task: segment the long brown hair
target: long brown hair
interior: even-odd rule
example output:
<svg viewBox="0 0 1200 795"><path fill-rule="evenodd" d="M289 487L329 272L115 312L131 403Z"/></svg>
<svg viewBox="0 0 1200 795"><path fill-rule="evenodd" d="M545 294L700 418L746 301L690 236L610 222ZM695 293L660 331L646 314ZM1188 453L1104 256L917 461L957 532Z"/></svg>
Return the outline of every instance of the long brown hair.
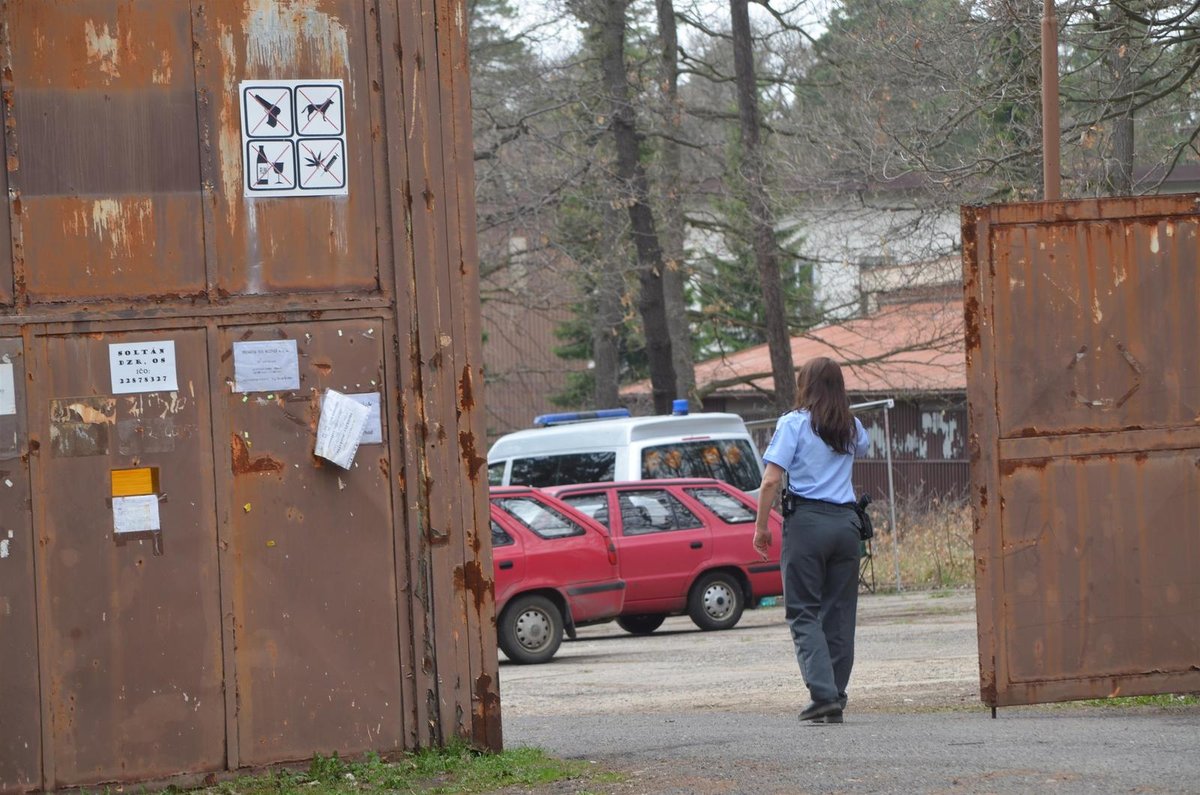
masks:
<svg viewBox="0 0 1200 795"><path fill-rule="evenodd" d="M816 357L808 361L799 369L797 377L798 393L796 408L810 412L814 432L835 452L846 454L853 453L855 438L855 424L851 413L843 376L840 366L829 357Z"/></svg>

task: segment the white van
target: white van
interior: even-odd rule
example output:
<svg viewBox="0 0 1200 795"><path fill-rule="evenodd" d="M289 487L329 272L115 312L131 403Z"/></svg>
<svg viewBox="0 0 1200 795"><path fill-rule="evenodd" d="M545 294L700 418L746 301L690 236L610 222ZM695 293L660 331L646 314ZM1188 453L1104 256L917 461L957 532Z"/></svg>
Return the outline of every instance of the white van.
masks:
<svg viewBox="0 0 1200 795"><path fill-rule="evenodd" d="M687 477L709 477L719 479L756 496L763 473L762 460L742 419L735 414L713 413L584 419L622 409L576 415L555 415L546 426L510 433L497 440L488 451L489 485L526 485L538 487L581 483Z"/></svg>

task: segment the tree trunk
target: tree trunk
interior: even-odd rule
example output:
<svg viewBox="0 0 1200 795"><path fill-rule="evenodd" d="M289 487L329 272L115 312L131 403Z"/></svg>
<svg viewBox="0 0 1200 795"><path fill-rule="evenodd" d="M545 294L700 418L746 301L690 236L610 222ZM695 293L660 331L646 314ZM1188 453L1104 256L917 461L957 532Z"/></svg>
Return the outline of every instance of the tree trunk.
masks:
<svg viewBox="0 0 1200 795"><path fill-rule="evenodd" d="M1113 195L1129 195L1132 191L1134 147L1134 122L1133 99L1130 95L1134 82L1130 73L1132 67L1129 49L1131 41L1129 26L1131 22L1121 8L1113 7L1112 12L1111 44L1107 60L1112 80L1112 96L1117 98L1114 109L1116 114L1111 121L1112 129L1109 152L1105 160L1105 180L1108 191Z"/></svg>
<svg viewBox="0 0 1200 795"><path fill-rule="evenodd" d="M782 412L794 407L796 396L795 369L792 356L780 271L773 213L768 201L763 176L765 170L761 148L758 98L747 0L730 0L736 86L743 156L743 170L751 230L751 244L758 271L765 317L766 333L774 382L776 407Z"/></svg>
<svg viewBox="0 0 1200 795"><path fill-rule="evenodd" d="M682 183L680 146L675 142L681 137L682 111L678 97L678 45L673 0L656 0L661 51L661 86L663 94L663 109L667 136L662 145L662 172L660 179L662 186L663 247L666 267L663 273L664 303L672 349L676 385L675 396L681 398L693 395L695 384L692 339L688 318L685 285L687 278L684 256L684 237L685 229L682 199L679 188Z"/></svg>
<svg viewBox="0 0 1200 795"><path fill-rule="evenodd" d="M616 171L624 203L628 209L632 237L637 255L640 287L638 305L643 323L655 412L662 414L670 413L676 382L671 341L664 301L663 283L664 265L662 251L649 202L648 179L639 154L639 137L629 96L624 53L628 0L608 0L602 3L603 13L599 34L601 66L609 102L610 125L616 150Z"/></svg>

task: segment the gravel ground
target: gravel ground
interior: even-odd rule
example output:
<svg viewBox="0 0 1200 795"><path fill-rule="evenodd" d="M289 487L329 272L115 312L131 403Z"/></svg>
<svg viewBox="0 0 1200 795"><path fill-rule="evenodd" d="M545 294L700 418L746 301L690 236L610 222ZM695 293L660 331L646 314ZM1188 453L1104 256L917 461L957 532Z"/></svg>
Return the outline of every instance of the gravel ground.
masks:
<svg viewBox="0 0 1200 795"><path fill-rule="evenodd" d="M749 611L735 629L716 633L699 633L687 618L671 618L653 636L631 637L613 624L585 628L546 666L501 665L501 695L506 746L535 745L564 758L585 759L625 777L618 783L574 781L514 793L731 793L926 792L949 793L1200 792L1200 709L1058 705L1000 710L997 721L980 701L973 593L866 595L860 599L857 657L844 726L800 725L794 715L808 700L798 672L781 607Z"/></svg>

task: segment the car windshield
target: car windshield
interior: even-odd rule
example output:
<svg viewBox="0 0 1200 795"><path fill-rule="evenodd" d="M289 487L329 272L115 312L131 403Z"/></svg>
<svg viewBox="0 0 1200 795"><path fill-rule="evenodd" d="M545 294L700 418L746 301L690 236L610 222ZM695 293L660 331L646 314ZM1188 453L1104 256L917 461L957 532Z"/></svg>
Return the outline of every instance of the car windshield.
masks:
<svg viewBox="0 0 1200 795"><path fill-rule="evenodd" d="M707 440L687 441L645 448L642 453L642 478L647 479L656 479L686 477L712 478L726 482L744 491L751 491L760 487L761 475L752 447L747 440Z"/></svg>
<svg viewBox="0 0 1200 795"><path fill-rule="evenodd" d="M535 534L544 539L551 539L582 535L586 532L583 527L552 508L531 497L508 497L495 500L496 504Z"/></svg>

